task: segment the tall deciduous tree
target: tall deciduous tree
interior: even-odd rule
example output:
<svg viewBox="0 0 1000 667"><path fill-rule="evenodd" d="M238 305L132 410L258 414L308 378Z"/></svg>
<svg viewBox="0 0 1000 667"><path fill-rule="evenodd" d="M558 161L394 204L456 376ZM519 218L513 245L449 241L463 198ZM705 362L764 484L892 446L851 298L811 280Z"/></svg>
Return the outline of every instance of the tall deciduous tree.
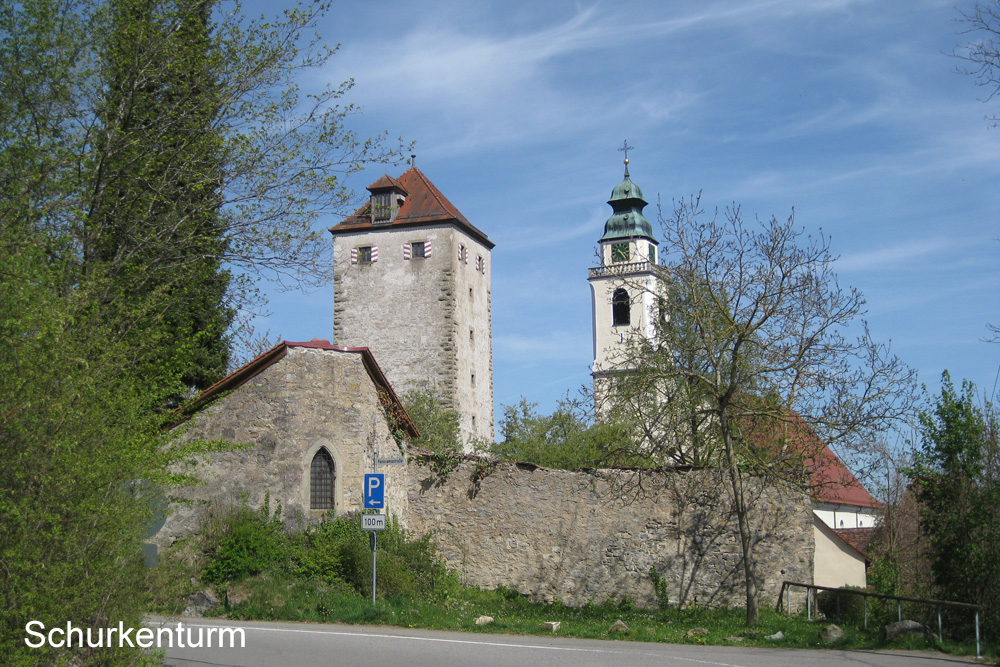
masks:
<svg viewBox="0 0 1000 667"><path fill-rule="evenodd" d="M23 665L81 660L25 647L25 622L101 627L141 622L140 545L150 506L135 495L145 482L176 482L167 466L206 445L163 447L162 418L151 409L176 398L179 388L203 385L220 374L227 358L223 334L231 311L259 275L315 282L324 274L329 247L311 224L320 215L343 208L351 198L341 178L369 163L395 159L401 153L382 138L360 139L343 124L355 108L338 104L350 81L305 98L296 85L301 70L322 65L334 52L306 39L326 5L310 2L274 21L245 19L235 4L198 0L35 0L0 3L0 220L0 573L0 652L7 664ZM107 652L81 658L95 664L135 663L136 656Z"/></svg>
<svg viewBox="0 0 1000 667"><path fill-rule="evenodd" d="M176 384L179 393L186 388L203 389L224 376L230 351L227 332L234 315L227 301L229 274L220 266L227 247L221 217L222 195L219 189L224 166L223 137L215 122L220 110L218 51L209 34L214 0L122 0L111 6L109 36L100 56L107 83L98 111L100 125L91 169L89 207L81 225L83 276L102 280L103 310L111 320L133 321L154 341L146 375Z"/></svg>
<svg viewBox="0 0 1000 667"><path fill-rule="evenodd" d="M623 370L612 377L602 411L626 421L642 420L643 433L621 455L641 455L661 465L695 464L719 466L724 471L742 552L748 625L759 623L760 578L754 552L763 518L755 515L754 499L763 484L809 493L809 468L829 443L842 452L861 450L910 409L914 397L913 374L887 347L873 340L862 320L864 302L858 290L841 288L832 269L834 260L825 237L806 237L790 218L745 223L739 208L727 210L724 217L706 217L697 197L679 202L670 218L661 216L665 265L660 267L655 334L651 339L636 331L618 363Z"/></svg>
<svg viewBox="0 0 1000 667"><path fill-rule="evenodd" d="M983 604L988 622L995 627L1000 620L1000 463L1000 422L990 406L979 407L973 385L966 380L958 393L946 371L943 376L941 392L930 409L921 413L919 418L921 440L913 473L916 496L920 503L920 526L930 540L933 576L941 595L948 599Z"/></svg>
<svg viewBox="0 0 1000 667"><path fill-rule="evenodd" d="M149 350L147 367L189 386L209 384L225 368L226 344L223 334L236 308L254 304L255 282L260 277L306 285L325 279L331 246L312 225L323 214L343 211L352 198L342 178L370 163L398 160L405 146L389 144L385 136L359 138L344 124L357 107L338 103L353 85L349 80L305 96L298 87L299 74L323 66L335 52L309 36L327 3L310 3L288 10L276 21L246 19L237 3L200 0L42 0L0 5L0 55L5 73L0 89L3 130L0 134L0 187L20 206L0 209L1 224L30 224L53 239L53 253L67 260L64 279L68 290L91 284L110 316L123 318L117 329L123 336L142 328ZM161 334L155 337L144 323L157 323Z"/></svg>
<svg viewBox="0 0 1000 667"><path fill-rule="evenodd" d="M959 68L960 72L973 77L977 85L985 89L984 101L988 102L996 97L1000 91L1000 0L977 0L969 10L959 10L959 18L967 27L966 32L971 38L967 43L955 51L954 55L964 62ZM987 121L995 125L1000 124L1000 114L991 113L986 116Z"/></svg>

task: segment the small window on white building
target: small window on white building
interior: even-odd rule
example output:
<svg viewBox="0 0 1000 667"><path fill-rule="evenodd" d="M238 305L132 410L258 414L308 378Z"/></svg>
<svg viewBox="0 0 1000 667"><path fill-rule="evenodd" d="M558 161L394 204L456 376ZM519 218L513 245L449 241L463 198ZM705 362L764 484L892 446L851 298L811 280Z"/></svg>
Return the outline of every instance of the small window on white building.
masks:
<svg viewBox="0 0 1000 667"><path fill-rule="evenodd" d="M627 290L620 288L614 291L612 299L612 306L613 326L626 326L630 325L630 315L631 303Z"/></svg>

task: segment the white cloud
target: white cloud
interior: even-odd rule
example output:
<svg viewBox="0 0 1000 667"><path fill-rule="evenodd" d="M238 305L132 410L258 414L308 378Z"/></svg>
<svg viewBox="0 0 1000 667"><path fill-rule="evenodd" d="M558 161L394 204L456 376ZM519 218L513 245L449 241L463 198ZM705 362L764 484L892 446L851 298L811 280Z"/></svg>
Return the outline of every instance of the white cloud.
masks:
<svg viewBox="0 0 1000 667"><path fill-rule="evenodd" d="M953 244L946 239L940 238L928 238L907 241L897 244L860 252L842 255L835 265L838 271L886 270L904 267L913 269L913 264L918 260L925 260L931 256L948 252Z"/></svg>
<svg viewBox="0 0 1000 667"><path fill-rule="evenodd" d="M575 361L592 355L592 344L590 326L582 326L577 329L557 331L549 330L539 335L519 334L507 334L494 337L495 355L517 360L521 363L532 366L545 361Z"/></svg>

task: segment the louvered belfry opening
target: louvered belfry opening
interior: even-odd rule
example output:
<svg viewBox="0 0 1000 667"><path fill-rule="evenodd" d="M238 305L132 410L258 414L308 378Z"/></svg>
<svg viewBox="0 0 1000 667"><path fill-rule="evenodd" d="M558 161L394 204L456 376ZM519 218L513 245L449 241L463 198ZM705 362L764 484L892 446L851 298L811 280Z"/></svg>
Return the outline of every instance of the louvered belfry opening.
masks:
<svg viewBox="0 0 1000 667"><path fill-rule="evenodd" d="M613 326L617 326L630 325L630 306L631 308L630 298L626 290L620 288L615 290L612 300L613 318Z"/></svg>
<svg viewBox="0 0 1000 667"><path fill-rule="evenodd" d="M324 448L320 448L312 459L310 475L310 509L326 510L334 508L335 467L331 454Z"/></svg>

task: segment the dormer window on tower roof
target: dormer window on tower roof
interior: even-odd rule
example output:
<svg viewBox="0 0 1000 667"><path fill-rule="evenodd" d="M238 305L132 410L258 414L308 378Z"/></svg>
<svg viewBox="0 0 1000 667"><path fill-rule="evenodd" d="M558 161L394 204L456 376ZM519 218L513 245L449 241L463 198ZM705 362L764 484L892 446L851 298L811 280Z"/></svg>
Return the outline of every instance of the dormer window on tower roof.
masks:
<svg viewBox="0 0 1000 667"><path fill-rule="evenodd" d="M385 175L366 189L371 192L370 207L371 221L373 225L390 224L394 221L407 195L407 191L392 177Z"/></svg>

